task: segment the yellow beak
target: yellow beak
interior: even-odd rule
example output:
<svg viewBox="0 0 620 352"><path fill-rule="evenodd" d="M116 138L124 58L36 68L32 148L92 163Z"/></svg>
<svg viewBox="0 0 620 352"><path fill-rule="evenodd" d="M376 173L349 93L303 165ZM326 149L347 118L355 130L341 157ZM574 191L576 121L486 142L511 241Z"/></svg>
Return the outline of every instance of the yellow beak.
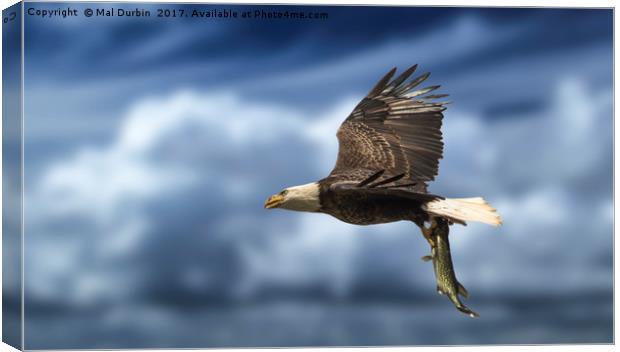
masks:
<svg viewBox="0 0 620 352"><path fill-rule="evenodd" d="M276 194L267 199L267 200L264 205L264 208L269 209L273 208L277 208L282 202L284 200L284 196L280 195L281 194Z"/></svg>

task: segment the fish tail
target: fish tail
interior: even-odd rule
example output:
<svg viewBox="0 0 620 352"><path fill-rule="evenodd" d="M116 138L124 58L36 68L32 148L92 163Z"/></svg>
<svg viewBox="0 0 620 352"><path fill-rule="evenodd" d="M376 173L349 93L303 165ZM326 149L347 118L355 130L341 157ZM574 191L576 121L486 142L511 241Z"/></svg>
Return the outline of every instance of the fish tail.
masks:
<svg viewBox="0 0 620 352"><path fill-rule="evenodd" d="M437 216L444 217L454 222L465 223L468 221L476 221L496 226L501 225L503 221L495 209L488 204L482 197L471 198L436 199L425 204L425 210L429 213Z"/></svg>
<svg viewBox="0 0 620 352"><path fill-rule="evenodd" d="M452 302L457 309L463 313L468 315L473 318L475 317L479 317L479 314L473 311L466 306L459 300L458 295L457 293L451 293L447 296Z"/></svg>
<svg viewBox="0 0 620 352"><path fill-rule="evenodd" d="M465 314L466 314L473 318L479 317L479 314L473 311L464 305L461 304L460 306L456 306L457 309Z"/></svg>

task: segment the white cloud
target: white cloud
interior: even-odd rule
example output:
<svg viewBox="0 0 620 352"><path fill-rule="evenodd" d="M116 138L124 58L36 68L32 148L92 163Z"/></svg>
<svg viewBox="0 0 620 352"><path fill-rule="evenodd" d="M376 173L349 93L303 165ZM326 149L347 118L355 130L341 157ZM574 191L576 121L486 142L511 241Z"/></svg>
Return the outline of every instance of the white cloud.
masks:
<svg viewBox="0 0 620 352"><path fill-rule="evenodd" d="M30 226L39 230L29 243L31 252L41 256L29 264L31 294L50 297L67 295L67 287L73 287L76 300L82 302L87 295L93 302L110 293L105 287L110 279L105 264L132 257L148 238L154 226L144 207L159 203L199 184L217 182L227 198L245 203L252 184L245 181L253 175L243 176L235 173L235 164L252 162L243 152L264 144L268 153L280 153L284 144L276 142L283 137L311 144L317 154L317 160L305 159L318 168L330 170L337 150L335 131L342 118L352 109L351 100L341 104L321 118L310 128L306 128L309 118L295 111L272 105L246 102L230 93L200 93L184 90L163 98L151 98L136 103L128 112L111 143L102 147L87 146L48 168L41 180L27 195ZM291 280L305 267L305 273L312 271L307 266L323 255L325 250L346 252L351 245L346 239L327 241L318 226L325 218L313 223L311 232L307 226L308 221L301 217L300 234L285 241L273 241L268 254L264 256L265 268L281 270L263 271L257 276L260 280L281 277ZM318 276L311 280L320 280L320 274L337 275L334 286L344 281L342 276L332 272L337 263L323 261L320 267L313 266ZM203 146L198 157L184 154L182 148L170 158L159 155L189 141L192 148ZM94 252L93 257L102 262L92 268L78 267L83 258L79 248L90 247ZM58 222L85 223L73 231L53 230L53 223ZM232 159L231 171L222 171L222 157ZM54 236L61 236L72 244L59 248ZM63 260L54 266L46 260L52 253ZM238 218L241 214L230 208L229 218ZM119 288L115 295L129 294L132 290ZM351 227L336 223L339 228L352 232ZM116 281L131 273L117 273ZM66 283L61 287L56 285L60 277ZM194 273L188 280L196 282ZM256 268L260 268L258 262L251 262ZM264 174L269 175L269 170L260 170ZM292 146L291 152L300 148Z"/></svg>
<svg viewBox="0 0 620 352"><path fill-rule="evenodd" d="M587 88L585 82L572 76L558 82L548 106L538 113L522 117L490 121L475 114L449 110L445 120L446 158L442 165L442 177L437 185L450 193L463 187L474 194L457 194L462 197L482 195L490 201L504 218L504 225L498 229L477 225L453 228L453 253L466 269L460 269L462 281L489 290L517 290L525 287L546 292L561 290L582 290L608 286L611 271L592 268L592 261L611 245L611 177L602 179L609 193L575 185L592 183L592 176L606 171L610 161L603 157L611 152L611 134L601 133L611 127L611 99L605 90L593 91ZM491 157L484 155L491 150ZM594 205L589 199L595 199Z"/></svg>

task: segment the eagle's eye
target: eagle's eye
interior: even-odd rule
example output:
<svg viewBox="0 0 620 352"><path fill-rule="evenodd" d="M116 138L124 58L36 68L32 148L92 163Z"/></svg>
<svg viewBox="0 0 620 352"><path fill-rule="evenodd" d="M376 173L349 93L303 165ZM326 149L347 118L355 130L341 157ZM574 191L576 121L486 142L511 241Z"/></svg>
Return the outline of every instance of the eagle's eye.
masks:
<svg viewBox="0 0 620 352"><path fill-rule="evenodd" d="M285 196L288 192L288 190L284 190L280 192L280 195Z"/></svg>

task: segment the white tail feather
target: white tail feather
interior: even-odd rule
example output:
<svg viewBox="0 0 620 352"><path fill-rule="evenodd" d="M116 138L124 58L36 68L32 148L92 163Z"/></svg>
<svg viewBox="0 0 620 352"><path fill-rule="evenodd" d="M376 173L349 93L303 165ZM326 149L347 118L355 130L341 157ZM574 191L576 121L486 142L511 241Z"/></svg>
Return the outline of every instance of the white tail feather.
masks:
<svg viewBox="0 0 620 352"><path fill-rule="evenodd" d="M483 198L479 197L474 198L444 199L439 199L426 203L426 211L435 215L458 220L463 222L472 221L476 221L496 226L502 225L502 220L498 213L497 215L496 209L492 208Z"/></svg>

